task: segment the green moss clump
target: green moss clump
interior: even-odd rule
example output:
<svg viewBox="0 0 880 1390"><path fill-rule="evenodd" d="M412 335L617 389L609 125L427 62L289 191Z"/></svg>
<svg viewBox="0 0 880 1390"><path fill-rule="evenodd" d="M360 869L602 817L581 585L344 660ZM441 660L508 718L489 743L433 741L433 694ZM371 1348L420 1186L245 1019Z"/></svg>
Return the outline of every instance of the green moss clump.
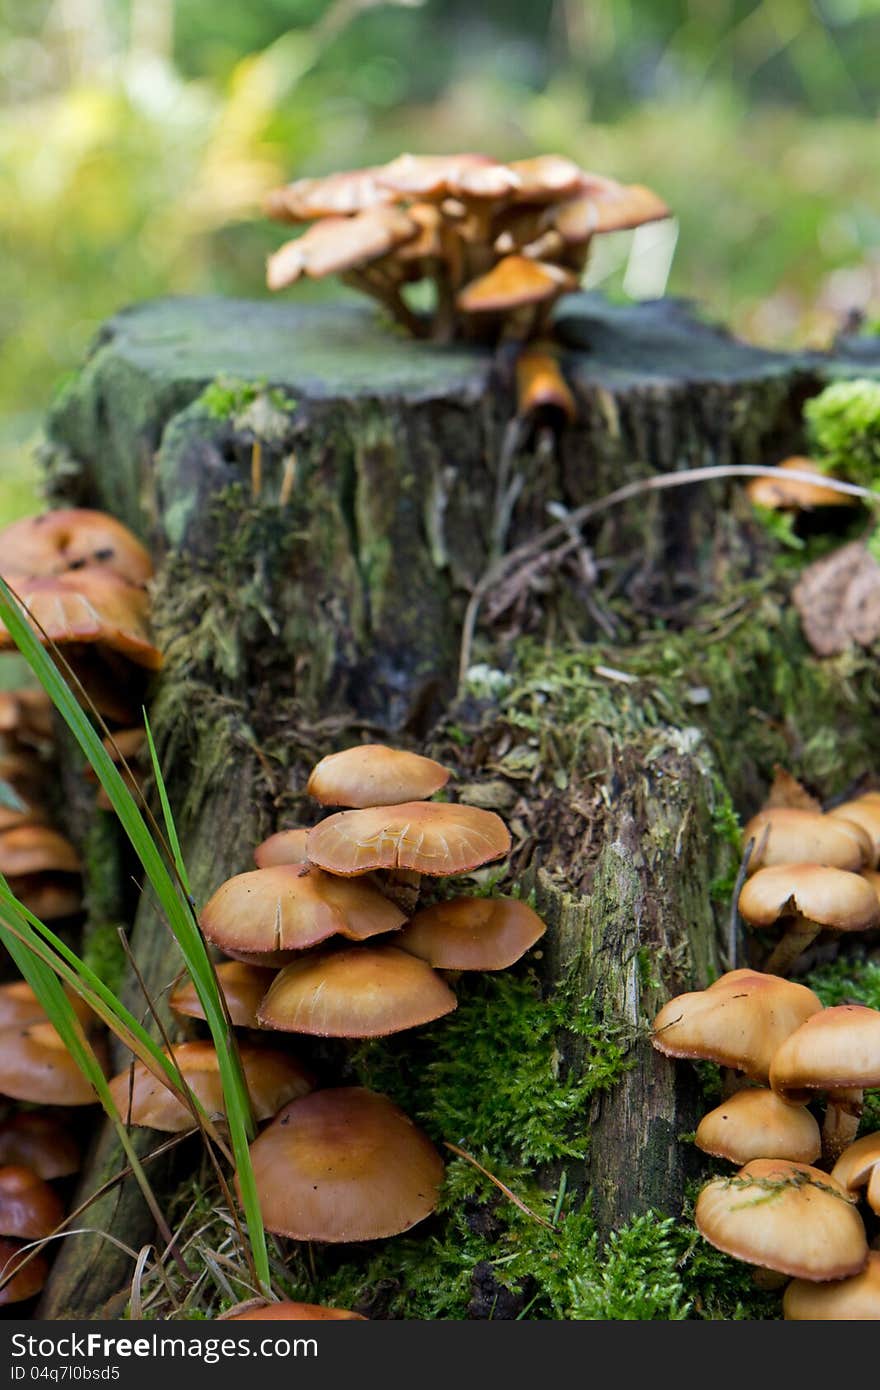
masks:
<svg viewBox="0 0 880 1390"><path fill-rule="evenodd" d="M858 379L834 382L806 404L804 411L811 443L822 466L866 487L880 487L880 380Z"/></svg>
<svg viewBox="0 0 880 1390"><path fill-rule="evenodd" d="M118 994L124 981L128 962L121 941L117 924L106 922L95 925L88 925L85 931L82 952L83 961L89 969L94 972L111 991Z"/></svg>

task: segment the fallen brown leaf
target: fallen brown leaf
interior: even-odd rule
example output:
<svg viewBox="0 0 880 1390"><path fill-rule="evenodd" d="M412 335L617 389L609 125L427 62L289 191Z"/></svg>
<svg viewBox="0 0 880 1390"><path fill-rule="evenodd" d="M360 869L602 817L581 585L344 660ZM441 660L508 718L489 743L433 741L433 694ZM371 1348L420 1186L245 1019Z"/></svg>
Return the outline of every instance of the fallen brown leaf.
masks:
<svg viewBox="0 0 880 1390"><path fill-rule="evenodd" d="M836 655L844 651L854 642L867 647L880 636L880 566L861 541L844 546L808 567L794 588L792 597L800 615L804 633L813 650L822 656Z"/></svg>

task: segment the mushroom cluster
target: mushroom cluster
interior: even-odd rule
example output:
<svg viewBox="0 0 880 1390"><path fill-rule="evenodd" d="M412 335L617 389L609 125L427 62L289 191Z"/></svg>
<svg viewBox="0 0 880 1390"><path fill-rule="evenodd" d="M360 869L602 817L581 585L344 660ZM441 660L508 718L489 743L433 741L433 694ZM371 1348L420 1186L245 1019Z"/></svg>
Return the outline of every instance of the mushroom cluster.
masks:
<svg viewBox="0 0 880 1390"><path fill-rule="evenodd" d="M565 293L578 287L593 235L631 228L670 215L664 203L648 189L587 172L565 157L550 155L503 163L481 153L452 155L402 155L386 165L298 180L269 192L264 205L269 216L288 223L313 223L303 235L284 244L268 261L267 283L273 291L300 280L334 275L374 298L413 335L438 341L522 339L538 336L546 330L553 305ZM431 285L433 305L429 313L416 312L407 296L419 281Z"/></svg>
<svg viewBox="0 0 880 1390"><path fill-rule="evenodd" d="M740 1260L794 1279L783 1299L785 1318L880 1318L880 1277L856 1203L863 1187L871 1210L880 1210L880 1135L869 1135L852 1143L859 1126L863 1090L880 1086L880 1011L854 1004L823 1008L817 996L805 986L775 975L745 969L728 972L707 989L672 998L654 1019L652 1045L666 1056L711 1061L742 1074L746 1083L700 1120L694 1141L704 1152L739 1166L735 1176L714 1178L701 1192L694 1211L697 1228L711 1244ZM808 1107L820 1093L827 1097L823 1130Z"/></svg>
<svg viewBox="0 0 880 1390"><path fill-rule="evenodd" d="M445 786L450 772L428 757L373 744L329 755L312 770L306 790L324 808L344 807L309 828L286 829L271 836L255 849L256 869L236 875L218 888L199 914L205 937L229 957L216 967L232 1025L247 1030L240 1047L257 1121L270 1121L250 1146L257 1190L267 1230L293 1239L338 1242L375 1239L404 1232L435 1210L444 1169L434 1145L389 1098L354 1085L317 1086L314 1075L279 1045L281 1034L340 1039L372 1039L430 1023L457 1007L451 984L462 970L504 970L540 939L546 926L528 905L514 898L459 896L415 910L423 877L435 882L498 861L509 851L510 833L497 815L473 807L428 799ZM193 1124L190 1114L153 1075L136 1064L110 1084L130 1122L179 1131ZM223 1120L215 1049L204 1041L176 1045L175 1059L211 1118ZM169 1002L178 1013L201 1020L204 1014L190 982L177 986Z"/></svg>

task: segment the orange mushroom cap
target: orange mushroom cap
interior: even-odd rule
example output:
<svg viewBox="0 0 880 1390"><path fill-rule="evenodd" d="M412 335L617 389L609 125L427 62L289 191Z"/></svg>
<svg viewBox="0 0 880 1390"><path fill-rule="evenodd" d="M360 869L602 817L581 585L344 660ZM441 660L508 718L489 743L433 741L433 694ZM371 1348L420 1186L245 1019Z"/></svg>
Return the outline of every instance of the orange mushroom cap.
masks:
<svg viewBox="0 0 880 1390"><path fill-rule="evenodd" d="M0 1095L39 1104L74 1106L95 1104L98 1099L90 1083L84 1077L53 1026L49 1023L37 1022L26 1026L7 1028L0 1031ZM92 1040L92 1046L103 1066L103 1048L100 1040Z"/></svg>
<svg viewBox="0 0 880 1390"><path fill-rule="evenodd" d="M668 206L649 189L641 185L624 185L596 174L585 174L590 183L586 189L573 198L563 203L554 213L553 225L566 242L576 244L588 240L592 235L632 229L649 222L663 219L671 215Z"/></svg>
<svg viewBox="0 0 880 1390"><path fill-rule="evenodd" d="M381 744L366 744L352 747L323 758L310 773L306 791L324 805L364 809L426 799L445 786L450 776L449 770L433 760L418 754L391 748Z"/></svg>
<svg viewBox="0 0 880 1390"><path fill-rule="evenodd" d="M0 1031L10 1028L27 1026L34 1023L47 1021L47 1016L32 987L23 978L0 985ZM88 1028L95 1025L96 1019L92 1011L73 990L67 990L68 998L80 1022Z"/></svg>
<svg viewBox="0 0 880 1390"><path fill-rule="evenodd" d="M876 792L869 792L857 798L841 803L829 812L829 816L850 823L856 823L862 828L871 840L873 851L868 867L875 868L880 858L880 795Z"/></svg>
<svg viewBox="0 0 880 1390"><path fill-rule="evenodd" d="M392 192L378 183L377 176L383 172L381 165L350 171L339 171L323 177L302 178L282 187L271 190L264 201L264 212L278 220L298 222L334 216L350 216L379 204L387 204L394 200Z"/></svg>
<svg viewBox="0 0 880 1390"><path fill-rule="evenodd" d="M58 644L99 644L150 670L160 669L162 657L148 637L149 597L146 590L105 569L86 567L54 576L36 578L9 573L7 582L28 609L38 638L44 643L49 639ZM11 649L15 644L4 625L0 623L0 649ZM36 629L38 623L45 633Z"/></svg>
<svg viewBox="0 0 880 1390"><path fill-rule="evenodd" d="M42 1289L48 1277L49 1265L44 1256L25 1249L18 1241L0 1238L0 1306L26 1300L32 1297Z"/></svg>
<svg viewBox="0 0 880 1390"><path fill-rule="evenodd" d="M286 1106L249 1148L256 1188L266 1229L299 1240L346 1242L377 1239L404 1232L428 1216L437 1205L444 1169L440 1155L422 1131L389 1098L358 1087L317 1091Z"/></svg>
<svg viewBox="0 0 880 1390"><path fill-rule="evenodd" d="M270 836L254 849L254 859L258 868L275 867L282 864L302 866L307 864L306 842L309 831L309 827L300 827L280 831Z"/></svg>
<svg viewBox="0 0 880 1390"><path fill-rule="evenodd" d="M712 1245L739 1260L809 1280L835 1280L859 1273L867 1263L868 1247L863 1224L844 1189L827 1174L806 1164L764 1158L752 1161L731 1178L716 1178L701 1191L695 1207L695 1221L700 1232Z"/></svg>
<svg viewBox="0 0 880 1390"><path fill-rule="evenodd" d="M270 257L267 263L267 284L270 289L277 290L292 284L304 274L315 279L363 266L386 255L396 247L418 236L419 225L398 207L374 206L351 217L328 218L316 223L302 236L286 243Z"/></svg>
<svg viewBox="0 0 880 1390"><path fill-rule="evenodd" d="M358 941L400 927L406 918L399 908L369 884L350 883L310 867L306 872L294 865L281 865L234 876L217 890L202 911L200 919L206 938L230 955L282 954L313 946L337 933Z"/></svg>
<svg viewBox="0 0 880 1390"><path fill-rule="evenodd" d="M868 1204L880 1215L880 1133L872 1133L858 1139L847 1147L837 1160L831 1174L849 1193L854 1193L862 1187L867 1187Z"/></svg>
<svg viewBox="0 0 880 1390"><path fill-rule="evenodd" d="M506 166L486 155L475 153L452 155L415 155L404 153L385 166L377 175L378 184L394 193L416 198L471 197L499 198L516 188L518 182L517 176Z"/></svg>
<svg viewBox="0 0 880 1390"><path fill-rule="evenodd" d="M79 878L72 880L66 875L39 874L10 878L10 886L18 899L26 908L43 922L51 921L72 916L83 911L83 901Z"/></svg>
<svg viewBox="0 0 880 1390"><path fill-rule="evenodd" d="M458 308L469 313L501 312L550 300L564 292L576 288L578 280L571 272L557 265L512 253L498 261L493 268L464 287L457 296Z"/></svg>
<svg viewBox="0 0 880 1390"><path fill-rule="evenodd" d="M54 1189L43 1179L27 1167L15 1165L0 1166L0 1235L25 1240L45 1240L59 1225L65 1216L64 1203Z"/></svg>
<svg viewBox="0 0 880 1390"><path fill-rule="evenodd" d="M232 1321L253 1320L257 1321L280 1320L304 1320L308 1321L329 1320L366 1320L363 1316L350 1310L333 1308L322 1305L287 1301L269 1303L261 1302L238 1313L224 1315L224 1320Z"/></svg>
<svg viewBox="0 0 880 1390"><path fill-rule="evenodd" d="M257 1010L261 1026L282 1030L324 1036L364 1038L384 1036L429 1022L457 1008L456 997L440 977L424 961L391 946L360 946L335 952L314 952L286 967L278 975Z"/></svg>
<svg viewBox="0 0 880 1390"><path fill-rule="evenodd" d="M774 1090L789 1099L809 1099L812 1092L880 1086L880 1011L855 1003L827 1008L807 1019L781 1043L773 1058L770 1070L770 1082Z"/></svg>
<svg viewBox="0 0 880 1390"><path fill-rule="evenodd" d="M193 1115L187 1106L140 1061L110 1080L110 1091L119 1113L128 1123L170 1132L182 1132L194 1126ZM303 1066L286 1052L241 1043L240 1050L241 1061L256 1120L265 1120L287 1103L312 1091L313 1077ZM199 1041L176 1045L171 1053L182 1075L209 1118L225 1117L225 1104L217 1054L212 1043Z"/></svg>
<svg viewBox="0 0 880 1390"><path fill-rule="evenodd" d="M666 1056L709 1060L744 1071L754 1079L766 1083L774 1056L785 1039L823 1007L817 996L804 986L776 976L745 969L726 973L705 990L680 995L669 1001L654 1019L652 1045Z"/></svg>
<svg viewBox="0 0 880 1390"><path fill-rule="evenodd" d="M814 863L790 863L761 868L743 885L738 904L739 910L745 920L754 926L771 926L781 918L796 913L816 924L839 931L865 930L880 921L880 904L872 886L859 874Z"/></svg>
<svg viewBox="0 0 880 1390"><path fill-rule="evenodd" d="M30 1169L42 1179L49 1180L68 1176L78 1171L80 1166L79 1146L66 1128L52 1115L40 1110L16 1111L0 1124L0 1165L20 1165Z"/></svg>
<svg viewBox="0 0 880 1390"><path fill-rule="evenodd" d="M434 877L464 873L504 856L510 849L510 833L497 814L467 805L413 801L404 804L340 812L326 819L309 832L307 847L310 860L332 874L353 876L379 869L407 869Z"/></svg>
<svg viewBox="0 0 880 1390"><path fill-rule="evenodd" d="M743 828L743 841L754 839L755 845L748 867L750 875L762 867L796 863L812 863L857 872L870 858L870 842L862 828L854 823L804 809L789 807L775 807L760 811ZM767 838L762 852L761 845L766 832Z"/></svg>
<svg viewBox="0 0 880 1390"><path fill-rule="evenodd" d="M827 476L812 459L800 456L793 456L778 464L776 476L765 476L753 478L746 486L746 493L752 503L770 510L790 511L807 510L818 507L835 506L853 507L859 505L858 499L821 484L820 479ZM814 483L804 482L787 476L790 472L815 474L818 480Z"/></svg>
<svg viewBox="0 0 880 1390"><path fill-rule="evenodd" d="M149 553L129 529L114 517L101 511L72 508L52 511L18 520L0 530L0 552L4 575L8 572L35 577L48 576L95 566L109 570L139 585L153 575L153 565Z"/></svg>
<svg viewBox="0 0 880 1390"><path fill-rule="evenodd" d="M78 873L81 867L80 859L73 845L60 833L48 827L28 825L15 827L0 833L0 873L12 877L50 871Z"/></svg>
<svg viewBox="0 0 880 1390"><path fill-rule="evenodd" d="M256 1014L257 1007L272 982L274 975L272 969L264 969L235 960L222 962L215 967L218 984L225 1000L231 1022L235 1026L256 1029L258 1025ZM192 980L187 977L172 993L169 1000L170 1007L179 1013L193 1018L204 1019L205 1014Z"/></svg>
<svg viewBox="0 0 880 1390"><path fill-rule="evenodd" d="M395 942L401 949L423 959L436 969L502 971L521 958L546 932L546 924L527 904L518 899L505 897L493 898L462 897L435 904L418 912L402 930Z"/></svg>
<svg viewBox="0 0 880 1390"><path fill-rule="evenodd" d="M859 1273L839 1281L818 1283L797 1279L788 1285L783 1296L783 1315L785 1320L880 1320L880 1252L870 1250L865 1268Z"/></svg>
<svg viewBox="0 0 880 1390"><path fill-rule="evenodd" d="M695 1144L704 1152L742 1165L756 1158L777 1158L806 1163L813 1163L821 1154L821 1135L817 1122L805 1107L786 1103L769 1088L740 1089L703 1117L696 1131Z"/></svg>

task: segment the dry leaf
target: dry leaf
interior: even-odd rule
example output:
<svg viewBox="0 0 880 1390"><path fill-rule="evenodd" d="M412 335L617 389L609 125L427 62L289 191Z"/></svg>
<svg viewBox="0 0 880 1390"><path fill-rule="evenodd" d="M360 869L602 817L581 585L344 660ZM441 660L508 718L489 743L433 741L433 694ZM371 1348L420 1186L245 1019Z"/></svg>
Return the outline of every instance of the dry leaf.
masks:
<svg viewBox="0 0 880 1390"><path fill-rule="evenodd" d="M822 808L820 801L811 795L802 784L778 763L774 767L774 780L761 810L781 807L803 809L820 812Z"/></svg>
<svg viewBox="0 0 880 1390"><path fill-rule="evenodd" d="M867 647L880 636L880 565L860 541L842 547L806 568L794 589L792 597L800 615L804 633L814 651L823 656L839 654L855 642Z"/></svg>

